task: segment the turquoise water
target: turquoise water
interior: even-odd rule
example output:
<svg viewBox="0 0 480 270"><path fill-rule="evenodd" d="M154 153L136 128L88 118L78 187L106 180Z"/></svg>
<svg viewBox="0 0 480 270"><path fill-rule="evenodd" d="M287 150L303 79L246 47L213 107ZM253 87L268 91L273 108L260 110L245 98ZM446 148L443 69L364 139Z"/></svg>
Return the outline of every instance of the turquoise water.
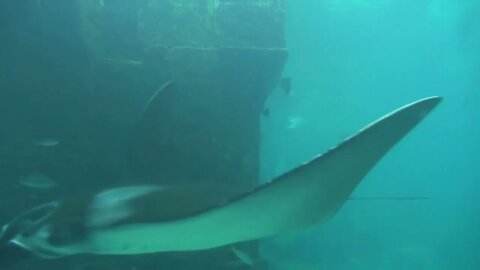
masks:
<svg viewBox="0 0 480 270"><path fill-rule="evenodd" d="M287 45L291 53L284 75L292 78L291 97L277 93L269 99L269 107L279 113L263 121L263 130L266 139L262 149L262 178L267 179L315 155L319 149L326 149L393 108L420 98L435 95L444 96L444 101L434 113L394 149L362 183L353 196L369 197L426 196L427 200L397 201L349 201L332 221L296 239L290 238L269 243L264 252L281 269L478 269L480 265L480 205L478 201L480 190L477 153L480 149L480 113L476 104L479 97L480 75L480 21L477 17L480 7L477 1L323 1L290 1L287 5ZM292 128L292 121L300 124Z"/></svg>
<svg viewBox="0 0 480 270"><path fill-rule="evenodd" d="M478 168L480 145L480 114L476 103L480 98L480 2L476 0L286 0L258 0L41 0L19 1L0 0L0 228L6 224L18 225L0 234L0 269L17 270L157 270L248 270L294 270L451 269L480 270L480 175ZM419 99L436 95L444 97L443 102L384 158L366 178L339 212L329 221L297 234L195 252L166 252L128 256L79 255L50 260L9 250L12 236L37 230L36 224L51 207L27 215L26 222L12 222L20 214L39 205L59 199L79 199L79 205L64 211L75 218L58 219L57 226L42 232L59 245L88 239L89 232L83 220L90 215L108 221L130 214L132 193L106 193L105 212L80 208L102 190L131 185L174 185L219 184L218 189L202 187L210 200L223 205L226 198L268 181L334 146L366 125L394 109ZM169 196L158 209L167 211L164 222L198 213L203 204L192 206L188 196ZM160 235L152 235L150 239L162 239ZM169 81L173 88L162 88ZM202 202L210 207L219 205Z"/></svg>

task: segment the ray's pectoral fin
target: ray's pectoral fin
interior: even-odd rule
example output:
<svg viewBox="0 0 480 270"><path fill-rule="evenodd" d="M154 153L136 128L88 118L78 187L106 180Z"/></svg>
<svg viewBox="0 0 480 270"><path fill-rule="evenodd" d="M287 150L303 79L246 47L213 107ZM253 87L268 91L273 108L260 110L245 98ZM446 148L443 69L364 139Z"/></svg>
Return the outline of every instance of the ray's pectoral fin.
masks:
<svg viewBox="0 0 480 270"><path fill-rule="evenodd" d="M385 154L407 134L441 101L441 97L431 97L409 104L394 111L369 125L337 146L307 163L279 177L270 183L231 201L227 205L210 211L192 219L184 224L196 224L193 226L213 228L212 235L208 240L207 245L211 247L236 242L256 239L279 234L304 228L325 220L332 216L346 201L354 189L366 175L382 158ZM235 219L235 223L230 222Z"/></svg>
<svg viewBox="0 0 480 270"><path fill-rule="evenodd" d="M367 126L354 135L348 138L342 143L316 158L310 162L284 176L285 180L292 179L306 179L311 178L311 180L305 180L306 183L313 180L321 192L317 195L322 195L324 204L319 209L324 213L319 216L320 220L324 214L332 214L336 212L349 197L353 190L368 173L384 156L391 149L435 108L442 99L439 97L430 97L407 105L396 110L388 114Z"/></svg>

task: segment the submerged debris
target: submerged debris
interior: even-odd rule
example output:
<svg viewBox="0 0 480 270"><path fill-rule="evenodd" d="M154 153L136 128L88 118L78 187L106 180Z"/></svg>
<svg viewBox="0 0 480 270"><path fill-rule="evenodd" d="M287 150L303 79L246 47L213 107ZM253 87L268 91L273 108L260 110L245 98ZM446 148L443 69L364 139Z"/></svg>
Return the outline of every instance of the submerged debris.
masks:
<svg viewBox="0 0 480 270"><path fill-rule="evenodd" d="M251 256L245 252L234 247L232 247L232 251L235 255L242 263L246 265L251 266L255 263L254 262Z"/></svg>

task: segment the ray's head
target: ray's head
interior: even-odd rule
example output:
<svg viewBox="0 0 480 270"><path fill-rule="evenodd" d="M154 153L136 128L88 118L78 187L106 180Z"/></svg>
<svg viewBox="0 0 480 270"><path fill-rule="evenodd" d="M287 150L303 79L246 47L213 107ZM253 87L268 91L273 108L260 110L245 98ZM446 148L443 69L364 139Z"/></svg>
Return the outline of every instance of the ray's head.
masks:
<svg viewBox="0 0 480 270"><path fill-rule="evenodd" d="M57 222L59 213L61 209L59 202L52 202L32 209L21 214L15 218L10 223L3 225L0 235L0 245L3 247L9 247L13 246L17 247L41 257L48 258L59 257L63 255L54 251L72 243L82 236L81 232L81 228L77 228L75 220L67 220L67 222Z"/></svg>
<svg viewBox="0 0 480 270"><path fill-rule="evenodd" d="M90 242L92 235L115 227L120 224L127 223L138 218L137 204L142 202L141 198L160 190L155 186L136 186L134 187L125 187L107 190L99 193L85 196L79 196L56 202L50 203L34 208L19 215L9 223L3 226L0 237L0 245L4 246L11 245L21 248L43 258L53 258L82 253L92 253L95 245Z"/></svg>

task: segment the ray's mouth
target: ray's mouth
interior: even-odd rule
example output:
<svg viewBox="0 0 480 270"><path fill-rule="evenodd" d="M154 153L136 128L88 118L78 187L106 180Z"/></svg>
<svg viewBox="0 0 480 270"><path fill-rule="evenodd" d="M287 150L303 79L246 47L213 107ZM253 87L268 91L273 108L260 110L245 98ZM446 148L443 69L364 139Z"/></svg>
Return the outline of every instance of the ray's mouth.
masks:
<svg viewBox="0 0 480 270"><path fill-rule="evenodd" d="M14 239L10 241L9 240L9 245L15 246L20 248L37 256L41 258L49 259L53 259L58 258L64 256L61 254L56 252L40 246L36 245L32 245L26 244L21 241Z"/></svg>
<svg viewBox="0 0 480 270"><path fill-rule="evenodd" d="M17 235L23 234L27 234L33 229L46 219L50 217L54 213L58 206L57 202L42 205L29 210L19 215L7 224L3 225L0 231L0 247L6 246L14 240Z"/></svg>

